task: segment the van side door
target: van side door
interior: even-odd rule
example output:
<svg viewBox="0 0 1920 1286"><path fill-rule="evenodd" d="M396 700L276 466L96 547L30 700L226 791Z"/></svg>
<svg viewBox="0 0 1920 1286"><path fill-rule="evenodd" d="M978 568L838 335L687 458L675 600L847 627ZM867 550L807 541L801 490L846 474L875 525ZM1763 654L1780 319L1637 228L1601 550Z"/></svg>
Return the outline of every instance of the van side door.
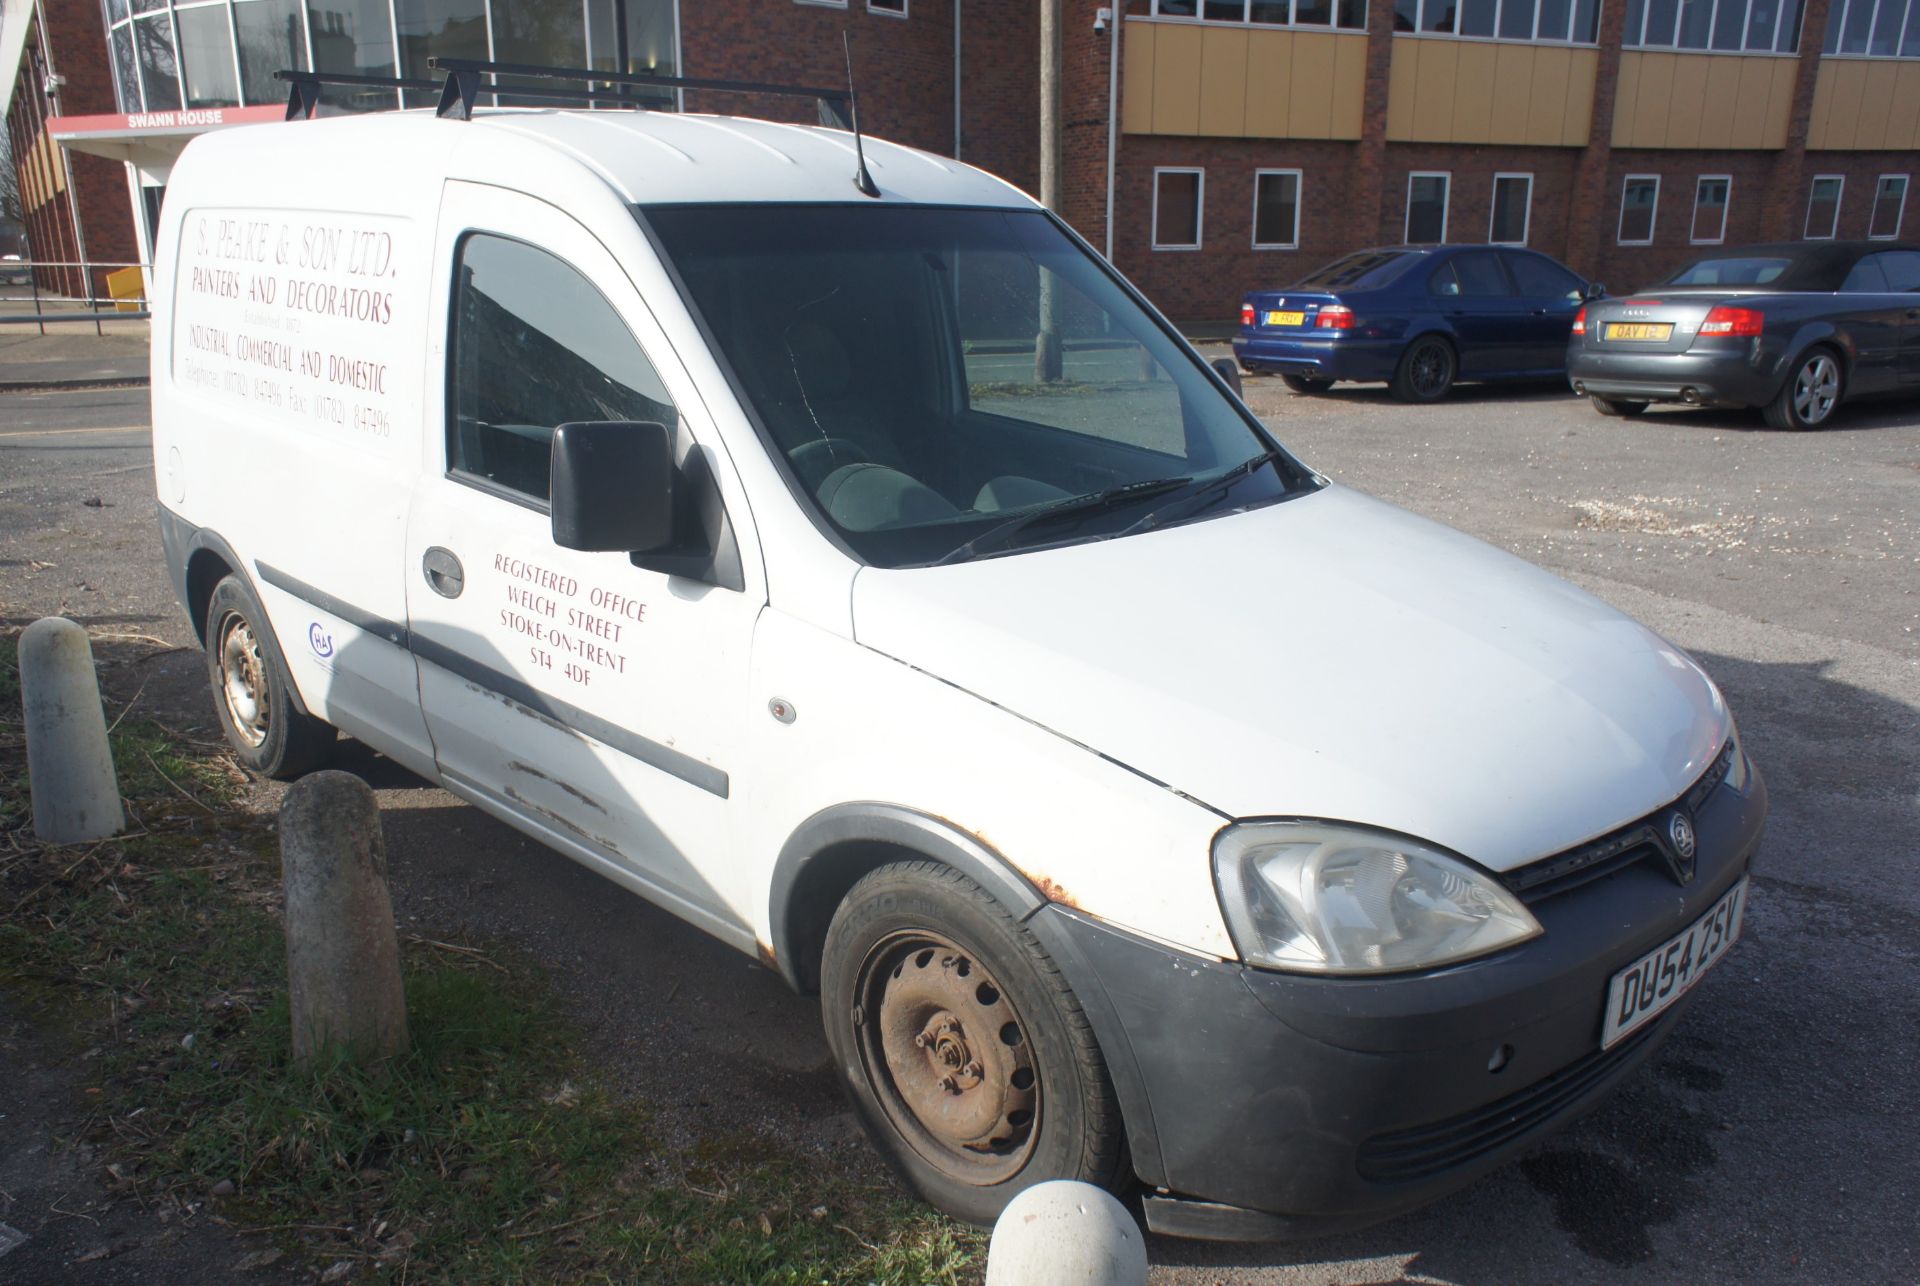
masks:
<svg viewBox="0 0 1920 1286"><path fill-rule="evenodd" d="M749 951L750 915L729 871L731 771L740 761L751 632L766 595L744 503L699 396L652 314L612 253L568 213L530 196L490 186L448 183L436 250L443 330L428 359L445 372L444 403L410 511L407 557L410 637L421 668L421 698L443 781L529 834ZM548 506L550 445L557 425L576 421L664 422L674 436L681 478L707 477L746 558L708 579L647 569L624 553L580 552L554 543Z"/></svg>

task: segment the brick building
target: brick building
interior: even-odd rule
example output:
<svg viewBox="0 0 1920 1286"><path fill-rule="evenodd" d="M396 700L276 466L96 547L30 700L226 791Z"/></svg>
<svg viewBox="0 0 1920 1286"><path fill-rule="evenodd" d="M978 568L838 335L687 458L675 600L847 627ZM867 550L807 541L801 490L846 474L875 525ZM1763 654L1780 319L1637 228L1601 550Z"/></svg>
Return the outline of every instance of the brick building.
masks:
<svg viewBox="0 0 1920 1286"><path fill-rule="evenodd" d="M1656 279L1702 244L1811 236L1891 236L1900 231L1920 128L1920 0L1392 0L1064 0L1062 214L1176 318L1229 319L1244 289L1284 284L1324 260L1362 245L1435 240L1526 243L1622 289ZM368 75L424 77L433 54L596 67L694 76L838 85L846 76L842 32L850 34L866 130L978 164L1029 190L1038 190L1039 0L232 0L0 0L0 76L13 75L8 124L22 168L36 167L35 253L42 257L143 258L171 160L194 132L278 116L284 94L270 73L286 66ZM683 107L808 119L804 103L687 92ZM360 110L424 105L428 94L333 90L331 104Z"/></svg>

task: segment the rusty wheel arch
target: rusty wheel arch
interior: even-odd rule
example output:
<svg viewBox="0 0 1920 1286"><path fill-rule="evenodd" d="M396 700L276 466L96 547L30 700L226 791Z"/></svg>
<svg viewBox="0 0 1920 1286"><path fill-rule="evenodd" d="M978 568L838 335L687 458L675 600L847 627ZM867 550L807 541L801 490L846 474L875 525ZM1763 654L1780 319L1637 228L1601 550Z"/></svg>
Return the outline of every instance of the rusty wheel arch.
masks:
<svg viewBox="0 0 1920 1286"><path fill-rule="evenodd" d="M817 993L826 934L838 905L857 881L874 869L897 861L936 860L968 875L1000 901L1016 919L1027 920L1050 900L1004 858L976 837L946 819L900 805L865 801L836 805L815 814L799 826L783 846L771 878L770 901L773 963L791 987L805 995Z"/></svg>

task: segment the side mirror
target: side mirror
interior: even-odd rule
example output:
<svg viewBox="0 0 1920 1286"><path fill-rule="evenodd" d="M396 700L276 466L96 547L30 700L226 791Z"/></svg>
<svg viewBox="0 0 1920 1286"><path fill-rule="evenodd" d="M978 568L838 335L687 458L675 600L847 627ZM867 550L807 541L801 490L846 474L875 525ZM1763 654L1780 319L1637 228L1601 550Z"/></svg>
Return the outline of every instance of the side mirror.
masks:
<svg viewBox="0 0 1920 1286"><path fill-rule="evenodd" d="M1592 282L1587 285L1584 296L1588 300L1598 300L1604 298L1608 292L1604 283Z"/></svg>
<svg viewBox="0 0 1920 1286"><path fill-rule="evenodd" d="M1211 365L1220 375L1237 397L1243 397L1242 379L1237 362L1233 358L1222 358L1212 359Z"/></svg>
<svg viewBox="0 0 1920 1286"><path fill-rule="evenodd" d="M553 433L550 470L551 528L554 542L561 547L585 551L631 552L658 549L672 539L674 477L672 436L664 424L637 422L573 422L558 426Z"/></svg>

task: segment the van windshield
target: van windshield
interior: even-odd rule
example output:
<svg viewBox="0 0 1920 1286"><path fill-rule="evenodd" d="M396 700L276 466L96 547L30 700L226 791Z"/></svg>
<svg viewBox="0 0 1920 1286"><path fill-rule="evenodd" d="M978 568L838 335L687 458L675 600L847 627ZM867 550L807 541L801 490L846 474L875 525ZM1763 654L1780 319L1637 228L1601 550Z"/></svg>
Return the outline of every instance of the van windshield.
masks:
<svg viewBox="0 0 1920 1286"><path fill-rule="evenodd" d="M757 205L652 207L642 210L770 446L784 459L795 488L864 561L889 568L947 562L1130 533L1284 498L1313 486L1310 473L1279 449L1104 269L1041 213L925 206Z"/></svg>

